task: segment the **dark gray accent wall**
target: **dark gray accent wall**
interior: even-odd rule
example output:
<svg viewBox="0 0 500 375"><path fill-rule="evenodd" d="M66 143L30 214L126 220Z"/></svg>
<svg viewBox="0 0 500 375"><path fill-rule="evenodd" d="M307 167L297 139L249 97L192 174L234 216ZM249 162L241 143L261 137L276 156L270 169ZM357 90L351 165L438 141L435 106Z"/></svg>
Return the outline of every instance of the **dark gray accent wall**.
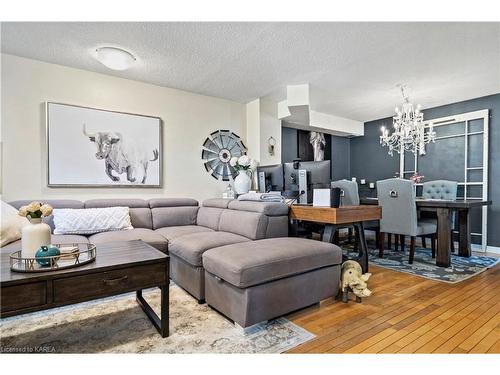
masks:
<svg viewBox="0 0 500 375"><path fill-rule="evenodd" d="M331 150L332 158L331 156L332 170L332 180L349 179L351 174L350 169L350 139L346 137L331 136L332 141L331 144Z"/></svg>
<svg viewBox="0 0 500 375"><path fill-rule="evenodd" d="M494 204L488 208L488 246L500 246L500 114L500 93L489 96L483 97L424 110L424 119L430 119L449 116L484 109L490 109L489 136L489 184L488 188L489 198ZM350 139L350 175L359 178L365 178L368 182L393 177L395 173L399 171L399 159L396 153L393 158L388 155L386 147L382 148L379 144L380 126L392 126L392 117L365 123L365 136Z"/></svg>
<svg viewBox="0 0 500 375"><path fill-rule="evenodd" d="M281 146L282 154L282 163L291 162L298 157L298 152L298 134L296 129L286 127L282 127L282 148Z"/></svg>
<svg viewBox="0 0 500 375"><path fill-rule="evenodd" d="M364 124L364 136L350 139L350 166L351 177L357 177L358 179L365 179L370 182L374 182L378 180L394 177L395 173L399 173L399 159L396 152L392 158L388 153L386 148L382 148L379 143L380 130L381 126L385 126L389 129L392 124L392 117L384 119L368 122Z"/></svg>
<svg viewBox="0 0 500 375"><path fill-rule="evenodd" d="M332 180L336 180L350 177L350 139L345 137L331 136L331 150ZM285 127L282 127L282 163L291 162L298 157L298 151L297 147L298 143L298 133L297 129Z"/></svg>

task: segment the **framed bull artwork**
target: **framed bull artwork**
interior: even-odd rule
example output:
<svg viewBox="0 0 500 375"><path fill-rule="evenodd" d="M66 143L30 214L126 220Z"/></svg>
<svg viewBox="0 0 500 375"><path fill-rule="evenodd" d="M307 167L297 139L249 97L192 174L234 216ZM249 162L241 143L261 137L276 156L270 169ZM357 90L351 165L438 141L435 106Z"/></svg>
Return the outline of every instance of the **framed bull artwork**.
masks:
<svg viewBox="0 0 500 375"><path fill-rule="evenodd" d="M48 187L162 187L162 138L161 119L157 117L118 112L58 103L46 102L47 127Z"/></svg>

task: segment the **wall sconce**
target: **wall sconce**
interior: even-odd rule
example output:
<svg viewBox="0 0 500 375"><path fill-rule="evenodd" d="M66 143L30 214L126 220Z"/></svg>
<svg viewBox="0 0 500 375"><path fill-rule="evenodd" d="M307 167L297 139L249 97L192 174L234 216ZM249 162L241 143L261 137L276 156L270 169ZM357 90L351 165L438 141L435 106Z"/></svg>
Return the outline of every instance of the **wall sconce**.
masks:
<svg viewBox="0 0 500 375"><path fill-rule="evenodd" d="M275 150L276 141L272 136L270 137L269 137L267 141L268 145L268 152L270 156L274 156L275 152L274 150Z"/></svg>

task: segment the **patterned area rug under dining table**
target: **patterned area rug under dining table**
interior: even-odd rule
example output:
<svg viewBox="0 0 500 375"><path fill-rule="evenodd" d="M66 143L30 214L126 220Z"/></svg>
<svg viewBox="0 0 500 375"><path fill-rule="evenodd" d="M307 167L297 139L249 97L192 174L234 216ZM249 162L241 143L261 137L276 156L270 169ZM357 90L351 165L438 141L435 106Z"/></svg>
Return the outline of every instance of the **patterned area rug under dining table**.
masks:
<svg viewBox="0 0 500 375"><path fill-rule="evenodd" d="M178 286L170 284L170 337L162 338L145 315L135 300L135 294L132 293L74 305L2 319L0 325L1 351L6 352L123 353L281 353L312 339L314 335L284 318L276 319L252 328L251 332L244 332L218 313L205 304L201 305ZM153 289L144 292L145 297L156 310L160 307L160 291Z"/></svg>
<svg viewBox="0 0 500 375"><path fill-rule="evenodd" d="M451 266L446 268L437 266L436 259L432 257L431 249L418 247L415 250L415 255L413 264L409 264L409 245L405 246L405 251L397 251L390 249L385 249L383 258L378 257L379 252L377 248L374 240L367 240L369 251L369 262L377 266L411 274L426 278L449 283L457 283L468 279L495 266L500 259L494 257L474 255L468 258L459 256L455 253L451 253ZM341 245L343 249L347 250L347 255L351 258L356 255L353 252L353 245L345 243Z"/></svg>

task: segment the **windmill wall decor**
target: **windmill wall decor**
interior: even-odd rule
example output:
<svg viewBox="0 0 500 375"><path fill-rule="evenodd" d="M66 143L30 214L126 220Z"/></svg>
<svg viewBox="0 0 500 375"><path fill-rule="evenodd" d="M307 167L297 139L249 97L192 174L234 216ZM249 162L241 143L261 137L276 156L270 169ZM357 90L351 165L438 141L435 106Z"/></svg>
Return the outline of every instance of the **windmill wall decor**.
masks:
<svg viewBox="0 0 500 375"><path fill-rule="evenodd" d="M206 139L203 144L201 157L204 162L204 166L207 172L211 174L216 180L226 181L235 178L238 173L229 163L232 157L238 157L245 154L248 150L238 135L229 130L218 130L211 133Z"/></svg>

